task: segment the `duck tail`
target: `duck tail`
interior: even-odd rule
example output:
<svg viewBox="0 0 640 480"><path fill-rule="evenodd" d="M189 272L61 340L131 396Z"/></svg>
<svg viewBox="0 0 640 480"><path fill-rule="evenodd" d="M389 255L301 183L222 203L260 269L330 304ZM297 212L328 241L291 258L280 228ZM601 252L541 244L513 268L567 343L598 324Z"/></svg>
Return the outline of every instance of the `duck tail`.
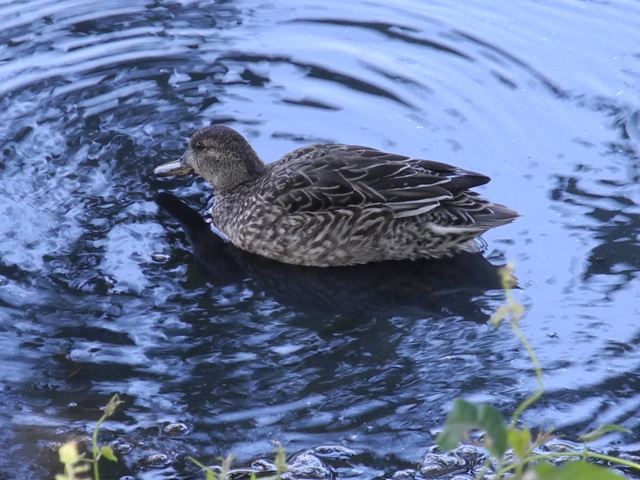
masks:
<svg viewBox="0 0 640 480"><path fill-rule="evenodd" d="M486 213L483 212L474 217L474 227L485 231L489 229L510 223L518 217L520 216L516 211L500 204L491 203L486 210L490 211Z"/></svg>

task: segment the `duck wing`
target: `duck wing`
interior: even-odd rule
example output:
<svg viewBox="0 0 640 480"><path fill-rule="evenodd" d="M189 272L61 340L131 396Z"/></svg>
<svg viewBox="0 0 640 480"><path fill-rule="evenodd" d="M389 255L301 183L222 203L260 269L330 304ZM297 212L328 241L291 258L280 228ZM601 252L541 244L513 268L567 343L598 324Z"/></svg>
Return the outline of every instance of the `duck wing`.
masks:
<svg viewBox="0 0 640 480"><path fill-rule="evenodd" d="M335 209L358 207L363 209L384 207L389 210L394 218L404 218L423 214L450 204L450 208L440 208L437 214L445 224L469 223L473 210L485 215L487 222L492 212L485 210L490 203L466 190L490 182L489 177L444 163L393 154L367 147L351 145L328 144L301 148L287 155L273 165L269 177L271 200L291 212L317 212ZM469 210L469 215L459 215L456 210Z"/></svg>

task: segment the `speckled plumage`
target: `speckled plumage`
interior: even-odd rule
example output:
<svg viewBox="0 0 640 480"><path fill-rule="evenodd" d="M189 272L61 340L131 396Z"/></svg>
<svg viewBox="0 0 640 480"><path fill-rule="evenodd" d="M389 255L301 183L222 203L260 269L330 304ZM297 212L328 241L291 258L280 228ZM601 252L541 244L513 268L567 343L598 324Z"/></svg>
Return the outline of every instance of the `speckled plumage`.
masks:
<svg viewBox="0 0 640 480"><path fill-rule="evenodd" d="M213 223L239 248L287 263L325 267L358 264L378 261L445 257L460 251L472 251L478 248L475 238L487 230L510 222L518 215L506 207L485 200L468 189L488 183L489 177L439 162L411 158L361 146L334 144L313 145L295 150L274 163L264 165L242 135L227 127L211 126L196 132L180 162L156 168L156 173L166 174L193 169L217 190L212 212Z"/></svg>

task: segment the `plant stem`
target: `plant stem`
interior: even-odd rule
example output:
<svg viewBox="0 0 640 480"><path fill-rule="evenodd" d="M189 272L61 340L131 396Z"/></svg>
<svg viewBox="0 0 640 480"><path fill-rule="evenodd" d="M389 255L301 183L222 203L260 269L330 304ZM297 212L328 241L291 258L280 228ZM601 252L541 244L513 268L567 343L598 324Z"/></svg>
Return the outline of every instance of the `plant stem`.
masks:
<svg viewBox="0 0 640 480"><path fill-rule="evenodd" d="M99 430L102 424L106 420L107 416L105 412L100 418L97 422L93 432L92 439L93 470L93 474L94 480L100 480L99 468L98 465L100 457L100 450L99 446L98 441Z"/></svg>
<svg viewBox="0 0 640 480"><path fill-rule="evenodd" d="M540 362L534 350L523 331L519 328L519 323L523 316L524 312L524 308L515 298L512 291L513 273L513 265L508 265L501 270L501 279L506 301L504 313L500 318L511 317L510 325L513 332L524 347L533 365L538 386L537 390L530 396L520 403L514 412L511 419L510 427L514 429L523 412L539 399L544 393L544 389L543 370Z"/></svg>
<svg viewBox="0 0 640 480"><path fill-rule="evenodd" d="M519 318L513 318L511 324L512 330L526 350L531 361L534 367L538 387L536 391L522 402L519 405L514 412L511 419L510 426L515 427L522 413L534 403L541 398L544 393L544 387L543 370L540 362L535 352L527 338L518 325Z"/></svg>
<svg viewBox="0 0 640 480"><path fill-rule="evenodd" d="M75 473L74 469L75 470L74 465L65 465L65 473L67 474L68 480L76 480Z"/></svg>

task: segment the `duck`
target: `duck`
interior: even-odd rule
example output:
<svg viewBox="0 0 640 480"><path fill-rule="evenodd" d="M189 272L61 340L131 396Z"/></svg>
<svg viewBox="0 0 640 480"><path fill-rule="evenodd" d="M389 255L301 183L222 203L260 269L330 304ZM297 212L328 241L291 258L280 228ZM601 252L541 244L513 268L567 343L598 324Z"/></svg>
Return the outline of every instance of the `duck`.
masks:
<svg viewBox="0 0 640 480"><path fill-rule="evenodd" d="M235 247L279 262L310 267L339 267L385 261L447 258L461 252L479 252L483 247L478 237L488 230L512 222L519 214L504 205L491 202L470 190L491 181L488 176L445 163L386 152L366 146L327 143L301 147L270 163L264 163L243 135L228 126L212 125L198 130L191 136L186 150L179 160L163 164L153 170L159 176L197 174L213 187L215 195L210 214L213 224Z"/></svg>

